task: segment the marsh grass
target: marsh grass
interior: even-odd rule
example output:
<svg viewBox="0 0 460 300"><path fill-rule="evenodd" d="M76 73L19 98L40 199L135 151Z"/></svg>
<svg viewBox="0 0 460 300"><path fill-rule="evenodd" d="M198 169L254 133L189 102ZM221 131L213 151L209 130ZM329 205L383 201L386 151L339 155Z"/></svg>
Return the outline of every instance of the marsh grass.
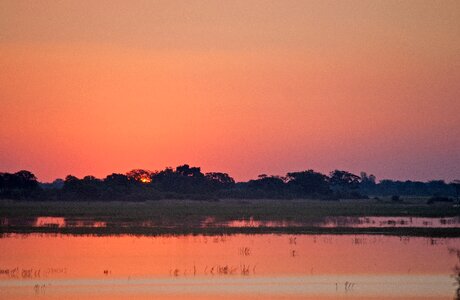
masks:
<svg viewBox="0 0 460 300"><path fill-rule="evenodd" d="M460 236L460 230L456 228L321 228L309 226L281 227L232 228L221 226L210 227L200 226L205 219L211 217L220 222L253 218L254 220L271 221L294 221L317 220L327 217L342 216L358 217L377 216L400 217L404 216L421 217L452 217L460 215L460 209L453 207L451 203L426 204L426 199L406 199L401 203L395 203L390 200L351 200L331 201L309 200L226 200L216 201L168 200L137 202L33 202L0 201L0 219L6 218L29 219L40 217L62 217L70 220L79 218L94 221L106 222L108 226L99 228L91 227L80 228L68 227L36 227L28 225L20 226L1 225L0 230L3 233L19 232L24 233L32 232L80 234L139 234L148 235L171 234L222 234L245 233L253 234L260 233L318 233L347 234L351 233L438 236ZM142 224L151 222L155 226L142 226Z"/></svg>

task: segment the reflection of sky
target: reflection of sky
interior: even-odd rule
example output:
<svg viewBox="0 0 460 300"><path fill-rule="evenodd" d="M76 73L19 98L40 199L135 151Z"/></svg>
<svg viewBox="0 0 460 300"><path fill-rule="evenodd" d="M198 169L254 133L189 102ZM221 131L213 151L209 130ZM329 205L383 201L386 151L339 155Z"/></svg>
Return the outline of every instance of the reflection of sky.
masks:
<svg viewBox="0 0 460 300"><path fill-rule="evenodd" d="M433 299L443 299L453 294L452 287L452 277L445 275L386 275L382 276L368 275L364 276L348 275L330 275L328 276L275 276L236 278L191 278L157 279L70 279L38 281L32 282L20 280L12 281L0 281L3 292L10 292L16 288L14 295L23 296L28 293L26 289L32 290L33 284L46 285L42 289L44 294L49 297L56 296L66 297L70 296L77 297L89 296L106 297L117 297L117 295L129 295L129 299L143 299L148 296L158 299L171 299L173 295L190 298L194 296L203 299L230 296L236 299L247 299L247 297L264 297L288 299L311 299L304 297L314 296L316 300L322 297L341 297L345 296L354 297L395 297L391 299L403 299L419 297Z"/></svg>
<svg viewBox="0 0 460 300"><path fill-rule="evenodd" d="M424 295L434 297L452 295L454 286L453 269L459 262L456 254L460 246L460 239L407 238L363 235L262 235L139 237L127 236L114 236L106 237L32 234L28 235L13 234L0 239L2 263L0 269L0 296L7 294L15 299L21 299L37 285L37 290L46 289L44 296L57 297L68 293L76 299L80 296L107 297L125 295L140 298L150 296L182 296L190 294L200 297L221 295L231 297L271 295L322 296L352 295L357 297L366 295L393 296L403 299Z"/></svg>
<svg viewBox="0 0 460 300"><path fill-rule="evenodd" d="M269 275L285 275L306 274L311 275L336 274L445 274L450 272L457 259L452 249L460 248L459 239L405 238L368 235L345 235L341 236L327 235L242 235L220 236L161 236L157 237L133 236L107 236L101 237L89 236L49 235L32 234L28 235L13 234L0 239L0 245L2 249L2 268L15 268L42 267L65 268L67 277L104 276L103 270L110 269L114 277L133 276L170 276L177 268L180 276L194 273L198 275L217 273L218 267L236 268L235 273L240 273L243 264L249 269L249 273L262 276Z"/></svg>

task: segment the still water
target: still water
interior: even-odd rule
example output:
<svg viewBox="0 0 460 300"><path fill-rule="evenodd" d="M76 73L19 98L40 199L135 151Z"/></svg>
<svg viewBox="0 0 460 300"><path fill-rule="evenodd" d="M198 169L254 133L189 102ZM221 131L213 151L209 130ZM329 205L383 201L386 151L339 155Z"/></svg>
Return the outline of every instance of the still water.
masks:
<svg viewBox="0 0 460 300"><path fill-rule="evenodd" d="M0 299L216 299L338 299L457 299L460 261L460 238L432 238L365 235L271 235L177 236L82 236L39 234L11 234L0 237Z"/></svg>

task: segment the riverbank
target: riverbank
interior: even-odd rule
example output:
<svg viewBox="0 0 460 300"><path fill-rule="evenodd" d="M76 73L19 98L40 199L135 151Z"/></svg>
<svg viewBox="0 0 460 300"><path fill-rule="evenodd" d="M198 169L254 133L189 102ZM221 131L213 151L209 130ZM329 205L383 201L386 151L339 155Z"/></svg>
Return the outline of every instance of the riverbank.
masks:
<svg viewBox="0 0 460 300"><path fill-rule="evenodd" d="M119 234L153 235L170 234L228 234L245 233L249 234L270 233L314 234L372 234L445 237L460 237L460 228L454 226L434 226L430 220L434 220L443 225L454 222L450 218L459 218L460 209L449 203L426 204L425 199L414 198L398 203L382 200L349 200L331 201L309 200L227 200L213 201L169 200L138 202L31 202L0 201L0 232L5 233L50 233L106 235ZM382 220L373 221L372 217L386 217Z"/></svg>

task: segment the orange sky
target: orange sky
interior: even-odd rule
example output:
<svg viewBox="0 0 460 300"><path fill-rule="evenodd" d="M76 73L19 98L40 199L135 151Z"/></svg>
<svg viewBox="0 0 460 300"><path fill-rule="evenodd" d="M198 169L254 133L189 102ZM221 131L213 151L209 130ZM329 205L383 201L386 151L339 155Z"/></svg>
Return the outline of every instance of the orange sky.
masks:
<svg viewBox="0 0 460 300"><path fill-rule="evenodd" d="M253 178L262 173L283 175L287 172L312 168L325 173L337 168L358 173L363 170L384 178L427 180L437 178L451 180L460 176L460 1L110 1L0 1L0 171L32 170L43 182L71 174L79 176L91 174L102 178L110 172L125 172L133 168L160 169L185 163L201 166L204 171L225 171L239 180Z"/></svg>

